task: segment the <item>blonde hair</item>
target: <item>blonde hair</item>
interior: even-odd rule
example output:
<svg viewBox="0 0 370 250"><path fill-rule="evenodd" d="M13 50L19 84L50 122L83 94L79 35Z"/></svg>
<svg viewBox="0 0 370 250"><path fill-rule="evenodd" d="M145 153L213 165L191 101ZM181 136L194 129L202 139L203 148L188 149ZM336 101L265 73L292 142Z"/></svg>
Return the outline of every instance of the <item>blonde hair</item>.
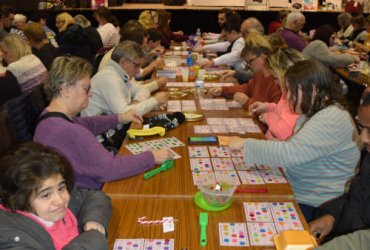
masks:
<svg viewBox="0 0 370 250"><path fill-rule="evenodd" d="M56 21L59 22L63 22L63 25L60 29L59 27L59 32L65 31L70 24L74 24L74 20L72 16L68 13L66 12L64 12L60 14L56 17Z"/></svg>
<svg viewBox="0 0 370 250"><path fill-rule="evenodd" d="M305 60L303 54L294 49L290 48L282 48L278 49L272 54L268 56L267 61L270 68L274 71L278 78L283 93L286 93L287 89L285 82L285 75L289 68L299 61L301 61Z"/></svg>
<svg viewBox="0 0 370 250"><path fill-rule="evenodd" d="M91 76L92 74L92 65L88 61L84 59L79 57L69 56L61 56L54 59L53 63L51 64L48 76L44 84L44 89L47 96L49 100L54 98L60 96L60 89L63 84L67 84L69 86L73 86L79 80L88 75Z"/></svg>
<svg viewBox="0 0 370 250"><path fill-rule="evenodd" d="M157 12L148 10L145 10L140 13L138 20L140 24L142 24L145 29L149 29L155 27L156 23L157 25L158 20L158 16ZM157 22L156 21L157 18Z"/></svg>
<svg viewBox="0 0 370 250"><path fill-rule="evenodd" d="M27 42L19 35L15 33L11 33L11 34L6 35L2 41L0 43L0 47L4 48L5 47L8 49L9 53L13 56L14 60L13 62L17 61L24 56L28 55L32 53L31 48Z"/></svg>
<svg viewBox="0 0 370 250"><path fill-rule="evenodd" d="M242 52L241 57L244 58L247 54L252 53L256 55L259 55L264 54L269 55L272 51L272 47L270 43L266 38L265 36L261 34L257 31L253 29L251 29L245 39L245 46Z"/></svg>

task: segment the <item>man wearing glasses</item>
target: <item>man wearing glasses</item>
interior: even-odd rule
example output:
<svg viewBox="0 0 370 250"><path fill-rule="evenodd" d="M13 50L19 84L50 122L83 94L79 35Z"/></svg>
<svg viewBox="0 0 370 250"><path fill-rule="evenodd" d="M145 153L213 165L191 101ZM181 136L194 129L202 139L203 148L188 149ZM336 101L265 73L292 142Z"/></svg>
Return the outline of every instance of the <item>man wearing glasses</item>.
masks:
<svg viewBox="0 0 370 250"><path fill-rule="evenodd" d="M92 90L92 95L90 98L88 107L82 113L83 116L91 116L101 114L109 114L126 112L131 109L135 109L139 114L144 115L158 106L166 103L168 98L167 92L158 92L152 97L150 97L150 91L146 88L140 85L131 82L131 80L139 71L141 66L144 61L144 55L140 45L132 41L123 41L113 50L111 58L106 66L93 77L91 82Z"/></svg>

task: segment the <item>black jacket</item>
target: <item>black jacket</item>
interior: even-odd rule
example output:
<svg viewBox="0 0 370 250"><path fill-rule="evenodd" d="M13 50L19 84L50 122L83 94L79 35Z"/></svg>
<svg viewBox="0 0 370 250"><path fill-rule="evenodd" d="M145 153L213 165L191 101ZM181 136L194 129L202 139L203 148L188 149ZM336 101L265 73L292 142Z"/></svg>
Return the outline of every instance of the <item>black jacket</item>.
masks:
<svg viewBox="0 0 370 250"><path fill-rule="evenodd" d="M89 40L81 25L72 24L67 27L67 29L56 36L56 40L59 46L59 50L62 55L68 55L68 54L84 58L85 59L94 64L95 54L91 50L89 44Z"/></svg>
<svg viewBox="0 0 370 250"><path fill-rule="evenodd" d="M346 193L336 198L321 205L315 215L317 218L327 214L331 215L335 218L335 222L333 230L329 236L328 234L328 240L334 237L345 234L351 233L358 230L370 228L370 154L366 151L363 156L364 156L360 167L359 173L353 179L348 193Z"/></svg>

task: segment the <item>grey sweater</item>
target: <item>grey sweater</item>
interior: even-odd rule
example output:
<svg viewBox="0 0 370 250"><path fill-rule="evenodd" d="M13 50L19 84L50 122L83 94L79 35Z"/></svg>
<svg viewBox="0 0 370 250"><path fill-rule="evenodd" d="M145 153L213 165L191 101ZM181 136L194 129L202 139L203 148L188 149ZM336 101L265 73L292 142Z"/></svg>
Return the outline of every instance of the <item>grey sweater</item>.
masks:
<svg viewBox="0 0 370 250"><path fill-rule="evenodd" d="M306 58L313 58L319 61L325 65L329 67L345 67L355 62L355 58L353 56L346 54L339 54L332 52L329 48L323 41L319 40L314 40L307 45L302 52Z"/></svg>

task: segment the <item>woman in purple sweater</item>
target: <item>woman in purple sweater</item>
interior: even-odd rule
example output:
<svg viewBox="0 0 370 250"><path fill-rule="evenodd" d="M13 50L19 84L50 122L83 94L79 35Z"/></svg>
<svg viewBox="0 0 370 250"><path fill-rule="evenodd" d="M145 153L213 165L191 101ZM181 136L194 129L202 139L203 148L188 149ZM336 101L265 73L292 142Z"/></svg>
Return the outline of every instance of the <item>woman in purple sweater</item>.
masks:
<svg viewBox="0 0 370 250"><path fill-rule="evenodd" d="M46 119L42 119L37 126L34 137L34 141L54 148L66 156L71 163L75 172L76 180L76 186L80 188L100 189L103 183L107 181L112 181L132 176L152 168L155 164L159 164L168 159L172 159L172 152L166 149L145 152L137 155L123 156L114 155L109 152L97 141L96 136L108 130L116 127L118 123L137 122L141 122L142 119L135 111L131 110L125 113L104 116L86 117L76 117L79 112L87 107L89 99L92 93L90 91L90 76L92 71L92 67L86 60L76 57L59 57L54 60L51 66L47 80L44 87L47 94L51 101L49 105L42 114L47 113L52 116Z"/></svg>

